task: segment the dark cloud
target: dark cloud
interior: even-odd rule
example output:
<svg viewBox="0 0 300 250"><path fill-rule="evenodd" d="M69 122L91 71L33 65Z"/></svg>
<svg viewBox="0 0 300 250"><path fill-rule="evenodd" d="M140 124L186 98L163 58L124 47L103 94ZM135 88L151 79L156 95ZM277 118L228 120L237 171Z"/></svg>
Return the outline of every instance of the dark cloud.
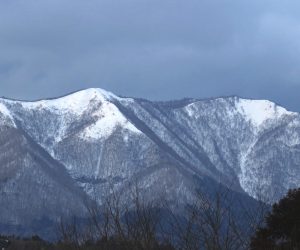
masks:
<svg viewBox="0 0 300 250"><path fill-rule="evenodd" d="M137 96L153 99L169 99L187 97L207 97L236 94L246 97L271 99L291 109L300 111L299 95L300 91L300 17L297 11L300 5L297 1L255 0L251 1L209 0L104 0L45 0L41 1L29 0L2 0L0 4L0 95L16 98L31 99L61 95L78 89L90 87L101 87L122 95Z"/></svg>

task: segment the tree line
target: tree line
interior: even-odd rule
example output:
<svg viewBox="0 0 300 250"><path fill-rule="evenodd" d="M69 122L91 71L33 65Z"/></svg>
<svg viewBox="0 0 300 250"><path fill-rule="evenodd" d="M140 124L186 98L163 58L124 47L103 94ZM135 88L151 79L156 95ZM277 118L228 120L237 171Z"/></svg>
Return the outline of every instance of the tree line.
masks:
<svg viewBox="0 0 300 250"><path fill-rule="evenodd" d="M154 202L146 202L136 187L130 196L130 201L126 196L126 204L121 194L112 193L109 197L101 206L96 203L88 205L88 221L81 224L76 217L68 220L61 219L57 226L58 241L54 243L47 242L36 236L30 238L4 237L0 238L9 240L11 245L6 249L15 250L29 249L34 250L47 249L68 250L92 250L96 249L111 250L196 250L204 249L213 250L228 250L251 249L255 250L300 249L300 189L290 190L287 195L269 209L268 205L261 203L252 211L240 204L240 213L236 214L236 206L232 206L234 198L229 190L218 190L215 194L213 199L200 192L197 193L195 201L183 210L179 210L164 199Z"/></svg>

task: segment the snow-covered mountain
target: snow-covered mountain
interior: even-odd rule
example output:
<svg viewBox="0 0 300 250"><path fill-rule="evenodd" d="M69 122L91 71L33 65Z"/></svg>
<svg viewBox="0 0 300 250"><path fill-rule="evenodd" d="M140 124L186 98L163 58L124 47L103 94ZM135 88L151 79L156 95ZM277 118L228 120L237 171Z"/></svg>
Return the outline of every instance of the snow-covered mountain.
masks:
<svg viewBox="0 0 300 250"><path fill-rule="evenodd" d="M55 99L30 102L5 99L0 99L0 203L0 221L4 224L21 224L33 218L55 217L60 213L69 214L82 213L85 200L95 199L100 203L106 198L112 187L120 192L127 193L132 183L137 183L149 200L164 195L171 201L184 205L192 200L195 189L208 190L213 186L221 184L242 195L247 195L269 202L277 200L290 188L300 186L300 114L291 112L267 100L251 100L234 97L228 97L204 100L190 99L166 102L151 102L143 99L123 98L101 89L88 89Z"/></svg>

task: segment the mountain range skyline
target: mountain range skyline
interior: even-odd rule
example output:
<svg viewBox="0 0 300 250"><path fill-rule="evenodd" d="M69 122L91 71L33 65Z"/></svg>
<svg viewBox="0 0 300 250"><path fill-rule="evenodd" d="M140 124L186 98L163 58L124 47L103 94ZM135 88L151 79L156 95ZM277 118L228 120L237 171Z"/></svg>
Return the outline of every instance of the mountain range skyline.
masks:
<svg viewBox="0 0 300 250"><path fill-rule="evenodd" d="M202 98L235 95L247 98L272 100L291 110L300 111L299 95L300 91L299 62L299 15L294 11L300 8L299 3L295 1L280 2L255 0L246 2L226 1L189 0L184 2L177 0L158 1L132 0L117 2L106 0L86 2L75 0L70 4L68 0L46 0L42 2L13 0L0 2L0 96L26 100L42 99L65 94L76 90L91 87L98 87L109 90L120 95L148 99L153 101L181 99L185 97Z"/></svg>
<svg viewBox="0 0 300 250"><path fill-rule="evenodd" d="M244 96L236 94L220 95L213 96L207 97L197 97L185 96L177 99L175 98L170 97L170 99L161 99L153 100L149 98L139 96L139 97L134 96L129 94L130 95L122 95L118 93L114 93L114 96L115 95L124 98L132 98L143 99L145 100L160 103L158 102L180 101L189 99L192 100L199 100L197 101L206 100L212 100L220 98L239 98L249 100L266 100L276 104L276 105L287 108L283 103L277 102L274 100L266 98L257 98L249 96ZM0 96L0 98L14 101L31 102L36 102L44 100L51 100L58 99L87 90L92 89L97 89L105 91L109 93L113 93L113 92L108 89L106 89L99 87L88 87L86 88L82 88L69 91L62 93L59 95L45 97L27 98L17 98L9 96ZM287 109L290 111L296 112L300 113L300 110L294 109Z"/></svg>

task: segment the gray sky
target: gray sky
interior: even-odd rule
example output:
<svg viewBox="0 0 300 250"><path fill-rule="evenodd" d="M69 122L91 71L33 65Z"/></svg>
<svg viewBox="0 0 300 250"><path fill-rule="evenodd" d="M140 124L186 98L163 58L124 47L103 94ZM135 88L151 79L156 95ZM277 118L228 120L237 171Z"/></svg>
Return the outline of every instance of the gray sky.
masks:
<svg viewBox="0 0 300 250"><path fill-rule="evenodd" d="M0 96L25 99L32 99L57 96L83 88L100 87L121 95L142 97L154 100L176 99L184 97L197 97L201 98L235 94L245 97L271 99L290 109L300 111L300 1L252 0L219 1L209 0L51 0L0 0Z"/></svg>

